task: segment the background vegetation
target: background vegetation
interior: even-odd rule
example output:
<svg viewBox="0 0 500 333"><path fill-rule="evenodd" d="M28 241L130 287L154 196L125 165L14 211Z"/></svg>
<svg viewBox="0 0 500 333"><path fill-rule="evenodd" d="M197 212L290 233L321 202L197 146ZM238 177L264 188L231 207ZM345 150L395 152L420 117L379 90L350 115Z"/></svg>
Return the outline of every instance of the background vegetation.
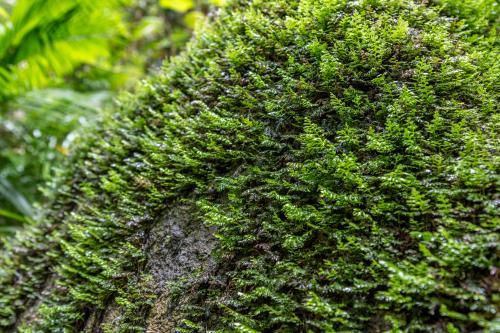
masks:
<svg viewBox="0 0 500 333"><path fill-rule="evenodd" d="M177 53L183 47L196 23L207 13L210 5L221 5L223 1L165 0L106 0L100 1L78 0L18 0L0 2L0 235L13 232L16 228L32 219L36 211L35 206L44 200L41 185L50 182L59 167L71 152L75 141L96 118L101 117L116 95L132 86L148 72L160 65L163 59Z"/></svg>

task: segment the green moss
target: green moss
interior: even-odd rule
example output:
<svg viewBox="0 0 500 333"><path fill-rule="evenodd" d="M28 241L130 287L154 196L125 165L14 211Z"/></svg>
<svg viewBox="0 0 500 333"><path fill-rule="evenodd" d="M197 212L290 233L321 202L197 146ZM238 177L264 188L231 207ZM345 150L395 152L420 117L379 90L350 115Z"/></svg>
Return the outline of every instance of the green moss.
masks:
<svg viewBox="0 0 500 333"><path fill-rule="evenodd" d="M438 332L497 331L500 325L496 316L499 307L498 260L498 86L499 70L497 1L427 1L258 0L233 2L215 21L198 34L185 53L168 64L156 76L139 85L136 94L122 98L114 119L105 122L88 138L61 182L60 191L40 224L6 249L0 260L0 328L24 327L23 331L80 332L91 313L107 306L113 299L122 309L122 323L108 331L144 331L151 292L144 279L144 236L165 211L184 202L197 205L192 218L217 228L219 270L226 280L198 286L199 297L192 297L179 330L192 332L208 325L211 330L250 332L259 331L425 331Z"/></svg>

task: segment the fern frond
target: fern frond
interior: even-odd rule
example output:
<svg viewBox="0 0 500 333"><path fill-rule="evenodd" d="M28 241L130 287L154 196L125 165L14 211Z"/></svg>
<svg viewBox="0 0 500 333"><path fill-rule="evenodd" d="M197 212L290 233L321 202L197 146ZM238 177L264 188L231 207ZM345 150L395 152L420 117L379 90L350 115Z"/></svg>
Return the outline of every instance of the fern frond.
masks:
<svg viewBox="0 0 500 333"><path fill-rule="evenodd" d="M119 34L125 34L125 28L121 20L121 15L118 9L119 2L114 0L107 0L98 2L86 0L65 1L51 0L18 0L14 6L10 16L0 31L0 99L18 94L29 89L45 87L51 84L55 84L65 75L70 73L79 66L87 64L94 65L101 63L105 64L110 56L110 38Z"/></svg>

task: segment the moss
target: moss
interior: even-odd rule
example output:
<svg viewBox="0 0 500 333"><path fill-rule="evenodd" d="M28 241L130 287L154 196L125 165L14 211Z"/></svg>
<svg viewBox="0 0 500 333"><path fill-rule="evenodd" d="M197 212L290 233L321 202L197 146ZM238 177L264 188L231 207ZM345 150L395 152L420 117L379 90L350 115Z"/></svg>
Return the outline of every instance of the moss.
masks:
<svg viewBox="0 0 500 333"><path fill-rule="evenodd" d="M249 332L260 331L425 331L440 332L495 331L499 329L498 239L498 86L499 70L497 2L492 0L438 1L255 0L234 2L190 43L187 51L164 66L160 73L140 84L135 94L121 99L114 118L106 121L88 137L62 179L60 189L38 225L7 246L0 258L0 328L28 332L68 332L85 330L92 314L113 303L121 308L121 320L114 326L104 325L107 331L144 331L152 299L146 271L147 253L144 248L148 233L168 209L193 204L192 220L216 228L218 270L205 283L183 286L192 293L178 331L212 330Z"/></svg>

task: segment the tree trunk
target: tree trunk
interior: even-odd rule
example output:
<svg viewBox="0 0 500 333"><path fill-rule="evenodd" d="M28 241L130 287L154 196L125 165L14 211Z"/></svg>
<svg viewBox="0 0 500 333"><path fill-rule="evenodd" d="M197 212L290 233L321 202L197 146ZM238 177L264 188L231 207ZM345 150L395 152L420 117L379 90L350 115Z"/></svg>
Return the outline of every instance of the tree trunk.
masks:
<svg viewBox="0 0 500 333"><path fill-rule="evenodd" d="M44 210L39 223L7 244L0 258L0 329L7 332L235 332L447 332L498 331L498 227L498 93L497 10L492 1L451 1L235 0L193 39L185 52L137 87L135 94L121 98L115 113L84 138L59 181L56 198Z"/></svg>

